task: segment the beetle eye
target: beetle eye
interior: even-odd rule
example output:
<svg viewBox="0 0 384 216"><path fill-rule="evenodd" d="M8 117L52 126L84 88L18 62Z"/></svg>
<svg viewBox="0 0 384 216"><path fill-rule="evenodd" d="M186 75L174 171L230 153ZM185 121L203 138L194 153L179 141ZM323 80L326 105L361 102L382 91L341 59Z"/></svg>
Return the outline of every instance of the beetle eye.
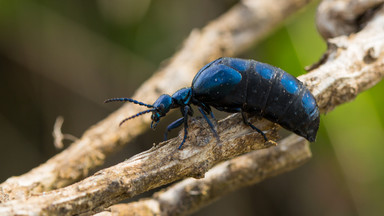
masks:
<svg viewBox="0 0 384 216"><path fill-rule="evenodd" d="M152 114L151 119L156 122L159 121L160 117L159 118L159 114L160 113L156 112Z"/></svg>
<svg viewBox="0 0 384 216"><path fill-rule="evenodd" d="M158 108L156 108L160 111L158 112L163 112L165 107L164 104L160 104Z"/></svg>

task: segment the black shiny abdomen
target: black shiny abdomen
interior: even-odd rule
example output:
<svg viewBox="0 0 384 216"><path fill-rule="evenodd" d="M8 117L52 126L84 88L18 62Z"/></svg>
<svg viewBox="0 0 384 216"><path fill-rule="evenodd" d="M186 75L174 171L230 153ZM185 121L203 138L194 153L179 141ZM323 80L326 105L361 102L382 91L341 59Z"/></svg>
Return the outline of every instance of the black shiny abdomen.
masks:
<svg viewBox="0 0 384 216"><path fill-rule="evenodd" d="M319 125L319 111L315 100L313 96L305 86L299 80L282 70L267 64L252 60L248 60L232 58L221 58L201 69L192 82L192 86L193 96L196 101L212 106L219 110L229 112L237 112L242 111L251 114L260 116L279 124L285 128L311 141L315 141L316 135Z"/></svg>

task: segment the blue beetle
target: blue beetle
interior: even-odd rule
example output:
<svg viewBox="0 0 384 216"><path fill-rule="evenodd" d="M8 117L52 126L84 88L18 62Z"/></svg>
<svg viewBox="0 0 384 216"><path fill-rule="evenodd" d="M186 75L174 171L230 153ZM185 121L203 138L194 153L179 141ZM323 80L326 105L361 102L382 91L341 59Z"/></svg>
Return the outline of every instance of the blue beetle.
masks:
<svg viewBox="0 0 384 216"><path fill-rule="evenodd" d="M199 70L192 82L192 86L188 88L183 88L175 92L172 96L165 94L161 95L152 105L128 98L114 98L106 100L105 102L117 101L127 101L150 108L134 115L123 120L120 125L130 119L137 117L146 113L152 112L151 120L152 118L151 128L155 128L159 121L163 117L168 113L170 109L179 108L183 117L179 118L168 126L164 136L167 140L167 133L172 130L180 126L184 123L184 138L178 148L180 150L188 135L188 117L193 115L191 104L196 105L209 126L215 137L219 140L219 137L208 115L214 118L210 107L230 113L241 112L244 123L261 134L267 142L268 140L264 133L247 120L247 114L263 117L305 138L311 142L315 141L320 120L319 115L319 110L315 99L308 89L299 80L282 70L268 64L255 61L236 58L223 57L209 63Z"/></svg>

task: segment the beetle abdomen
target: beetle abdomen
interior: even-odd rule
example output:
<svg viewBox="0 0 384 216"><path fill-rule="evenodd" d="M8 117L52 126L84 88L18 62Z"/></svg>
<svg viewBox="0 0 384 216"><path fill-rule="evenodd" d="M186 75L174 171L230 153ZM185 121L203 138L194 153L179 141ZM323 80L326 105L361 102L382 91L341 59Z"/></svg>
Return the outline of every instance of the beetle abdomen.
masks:
<svg viewBox="0 0 384 216"><path fill-rule="evenodd" d="M308 139L311 142L315 140L317 131L319 126L319 111L314 98L305 86L301 82L291 75L280 69L267 64L252 60L248 60L233 58L222 58L212 62L199 71L192 83L192 88L196 99L219 110L229 112L237 112L241 111L260 116L277 123L289 130Z"/></svg>
<svg viewBox="0 0 384 216"><path fill-rule="evenodd" d="M314 97L305 86L301 82L291 75L280 69L270 65L252 60L248 60L225 58L222 63L242 72L246 85L245 95L246 100L241 109L246 112L261 116L279 124L285 128L294 132L306 138L310 141L315 141L316 135L319 125L319 111Z"/></svg>

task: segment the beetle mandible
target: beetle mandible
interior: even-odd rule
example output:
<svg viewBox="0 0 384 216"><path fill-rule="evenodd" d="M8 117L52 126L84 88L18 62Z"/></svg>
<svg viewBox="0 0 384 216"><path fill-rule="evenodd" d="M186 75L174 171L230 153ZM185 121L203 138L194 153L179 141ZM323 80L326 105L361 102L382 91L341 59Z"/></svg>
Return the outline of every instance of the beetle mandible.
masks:
<svg viewBox="0 0 384 216"><path fill-rule="evenodd" d="M209 114L214 119L211 107L230 113L241 112L244 123L261 134L267 142L268 140L264 133L247 120L247 114L263 117L305 138L311 142L315 141L320 120L319 115L319 110L315 99L308 89L297 79L279 68L253 60L248 60L236 58L223 57L213 61L201 68L194 78L191 87L183 88L175 92L172 96L165 94L161 95L152 105L148 104L129 98L114 98L106 100L105 102L117 101L125 101L132 102L139 105L148 107L149 109L138 113L123 120L120 125L126 121L144 114L152 112L151 120L152 118L151 128L155 129L161 118L165 116L171 109L180 108L182 117L170 124L168 126L164 136L166 141L168 132L180 126L184 123L184 136L182 141L178 148L180 150L187 138L188 132L188 117L193 115L191 104L196 105L209 126L215 137L219 140L219 137L212 123L208 117Z"/></svg>

